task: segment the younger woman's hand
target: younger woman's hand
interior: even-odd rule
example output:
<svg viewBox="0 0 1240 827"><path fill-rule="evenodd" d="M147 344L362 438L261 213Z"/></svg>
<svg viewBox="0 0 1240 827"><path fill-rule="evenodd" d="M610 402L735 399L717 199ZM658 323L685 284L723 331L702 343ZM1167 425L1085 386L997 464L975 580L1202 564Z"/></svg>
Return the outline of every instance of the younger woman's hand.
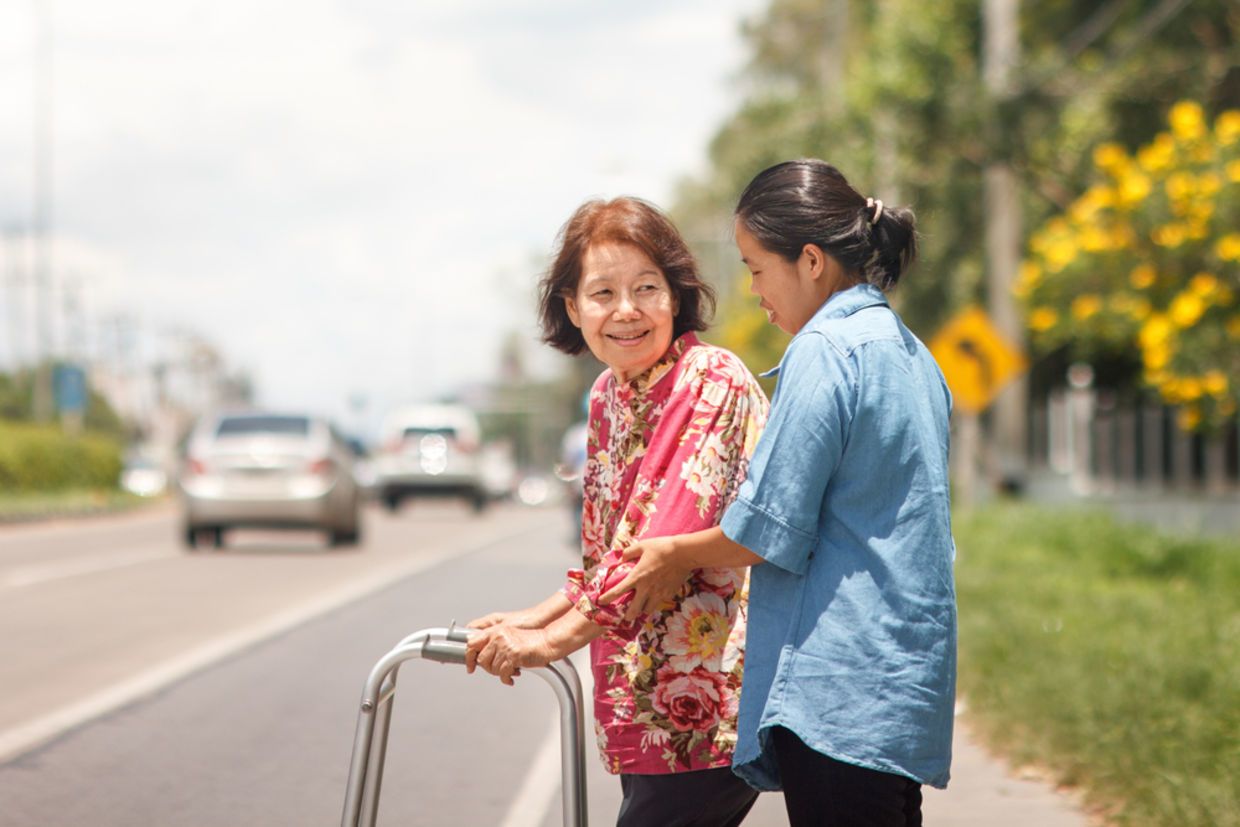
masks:
<svg viewBox="0 0 1240 827"><path fill-rule="evenodd" d="M607 604L613 602L628 591L633 591L633 597L626 610L624 618L626 622L632 622L647 613L658 611L675 598L688 578L692 575L693 569L676 562L673 555L674 546L670 538L647 538L629 546L622 555L625 561L638 560L637 564L632 568L622 581L600 596L600 603Z"/></svg>

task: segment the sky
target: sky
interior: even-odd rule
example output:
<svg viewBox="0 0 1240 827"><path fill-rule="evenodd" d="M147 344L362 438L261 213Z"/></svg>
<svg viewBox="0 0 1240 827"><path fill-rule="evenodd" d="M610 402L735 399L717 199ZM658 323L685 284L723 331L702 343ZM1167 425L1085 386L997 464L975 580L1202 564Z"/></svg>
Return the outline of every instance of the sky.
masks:
<svg viewBox="0 0 1240 827"><path fill-rule="evenodd" d="M131 320L135 362L158 360L177 331L192 330L216 345L229 365L249 373L265 406L346 416L350 398L363 399L372 416L402 401L437 397L496 374L501 341L515 333L523 340L532 371L552 371L558 363L537 341L533 289L558 230L577 205L588 198L633 193L669 207L677 179L703 171L710 138L739 102L738 72L746 61L738 26L764 5L758 0L628 0L623 2L457 0L16 0L0 5L0 230L29 228L32 212L37 9L52 23L53 280L79 294L86 325L55 333L58 345L113 359L106 333L118 315ZM0 365L34 352L30 279L0 285ZM12 243L0 253L1 274L14 260Z"/></svg>

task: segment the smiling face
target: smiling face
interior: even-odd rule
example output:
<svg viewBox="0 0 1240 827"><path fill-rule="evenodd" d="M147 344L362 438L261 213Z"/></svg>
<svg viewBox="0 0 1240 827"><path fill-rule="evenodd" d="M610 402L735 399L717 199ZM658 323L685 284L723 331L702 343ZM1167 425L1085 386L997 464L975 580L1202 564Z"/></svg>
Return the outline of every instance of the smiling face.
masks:
<svg viewBox="0 0 1240 827"><path fill-rule="evenodd" d="M575 293L565 298L567 312L573 324L579 328L587 345L596 358L609 366L619 381L628 381L652 367L667 351L672 342L677 301L663 272L640 248L629 244L602 243L591 245L582 260L582 272Z"/></svg>
<svg viewBox="0 0 1240 827"><path fill-rule="evenodd" d="M807 323L832 294L857 282L848 276L836 260L814 244L806 244L797 260L789 261L782 255L765 248L738 218L734 225L735 242L752 276L751 292L760 297L760 306L767 312L768 320L789 334L795 334Z"/></svg>

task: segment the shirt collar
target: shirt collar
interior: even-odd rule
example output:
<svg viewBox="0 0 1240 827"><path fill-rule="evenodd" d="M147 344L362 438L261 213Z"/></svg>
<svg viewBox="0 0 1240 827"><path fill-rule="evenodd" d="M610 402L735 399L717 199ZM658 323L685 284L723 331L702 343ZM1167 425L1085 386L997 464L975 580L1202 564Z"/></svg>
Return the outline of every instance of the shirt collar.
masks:
<svg viewBox="0 0 1240 827"><path fill-rule="evenodd" d="M649 369L625 383L616 383L622 397L643 396L652 389L671 372L680 358L690 347L700 343L694 332L690 331L675 339L664 356Z"/></svg>
<svg viewBox="0 0 1240 827"><path fill-rule="evenodd" d="M876 306L889 306L885 296L879 288L869 283L860 283L844 290L836 292L817 310L811 318L793 338L793 340L810 331L819 329L829 321L846 317L866 308ZM782 358L780 364L760 374L763 378L777 375L782 365Z"/></svg>

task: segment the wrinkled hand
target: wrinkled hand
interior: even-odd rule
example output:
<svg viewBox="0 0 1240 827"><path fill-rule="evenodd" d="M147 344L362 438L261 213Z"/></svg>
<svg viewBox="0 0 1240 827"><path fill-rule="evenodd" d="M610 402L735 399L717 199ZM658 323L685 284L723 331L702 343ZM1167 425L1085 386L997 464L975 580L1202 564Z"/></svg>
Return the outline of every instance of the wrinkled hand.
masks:
<svg viewBox="0 0 1240 827"><path fill-rule="evenodd" d="M544 667L556 658L544 629L529 630L503 624L491 626L472 635L467 643L466 660L466 672L471 673L479 666L489 673L498 677L502 683L511 687L514 683L513 678L519 674L522 667Z"/></svg>
<svg viewBox="0 0 1240 827"><path fill-rule="evenodd" d="M537 628L537 622L524 611L500 611L490 613L479 618L469 621L465 626L471 629L481 630L502 624L524 629Z"/></svg>
<svg viewBox="0 0 1240 827"><path fill-rule="evenodd" d="M600 603L607 604L613 602L626 592L633 591L633 598L626 610L624 618L626 622L632 622L646 613L657 611L674 599L694 570L674 562L671 554L673 545L669 538L650 538L631 545L623 553L623 560L638 560L637 564L622 581L600 596Z"/></svg>

